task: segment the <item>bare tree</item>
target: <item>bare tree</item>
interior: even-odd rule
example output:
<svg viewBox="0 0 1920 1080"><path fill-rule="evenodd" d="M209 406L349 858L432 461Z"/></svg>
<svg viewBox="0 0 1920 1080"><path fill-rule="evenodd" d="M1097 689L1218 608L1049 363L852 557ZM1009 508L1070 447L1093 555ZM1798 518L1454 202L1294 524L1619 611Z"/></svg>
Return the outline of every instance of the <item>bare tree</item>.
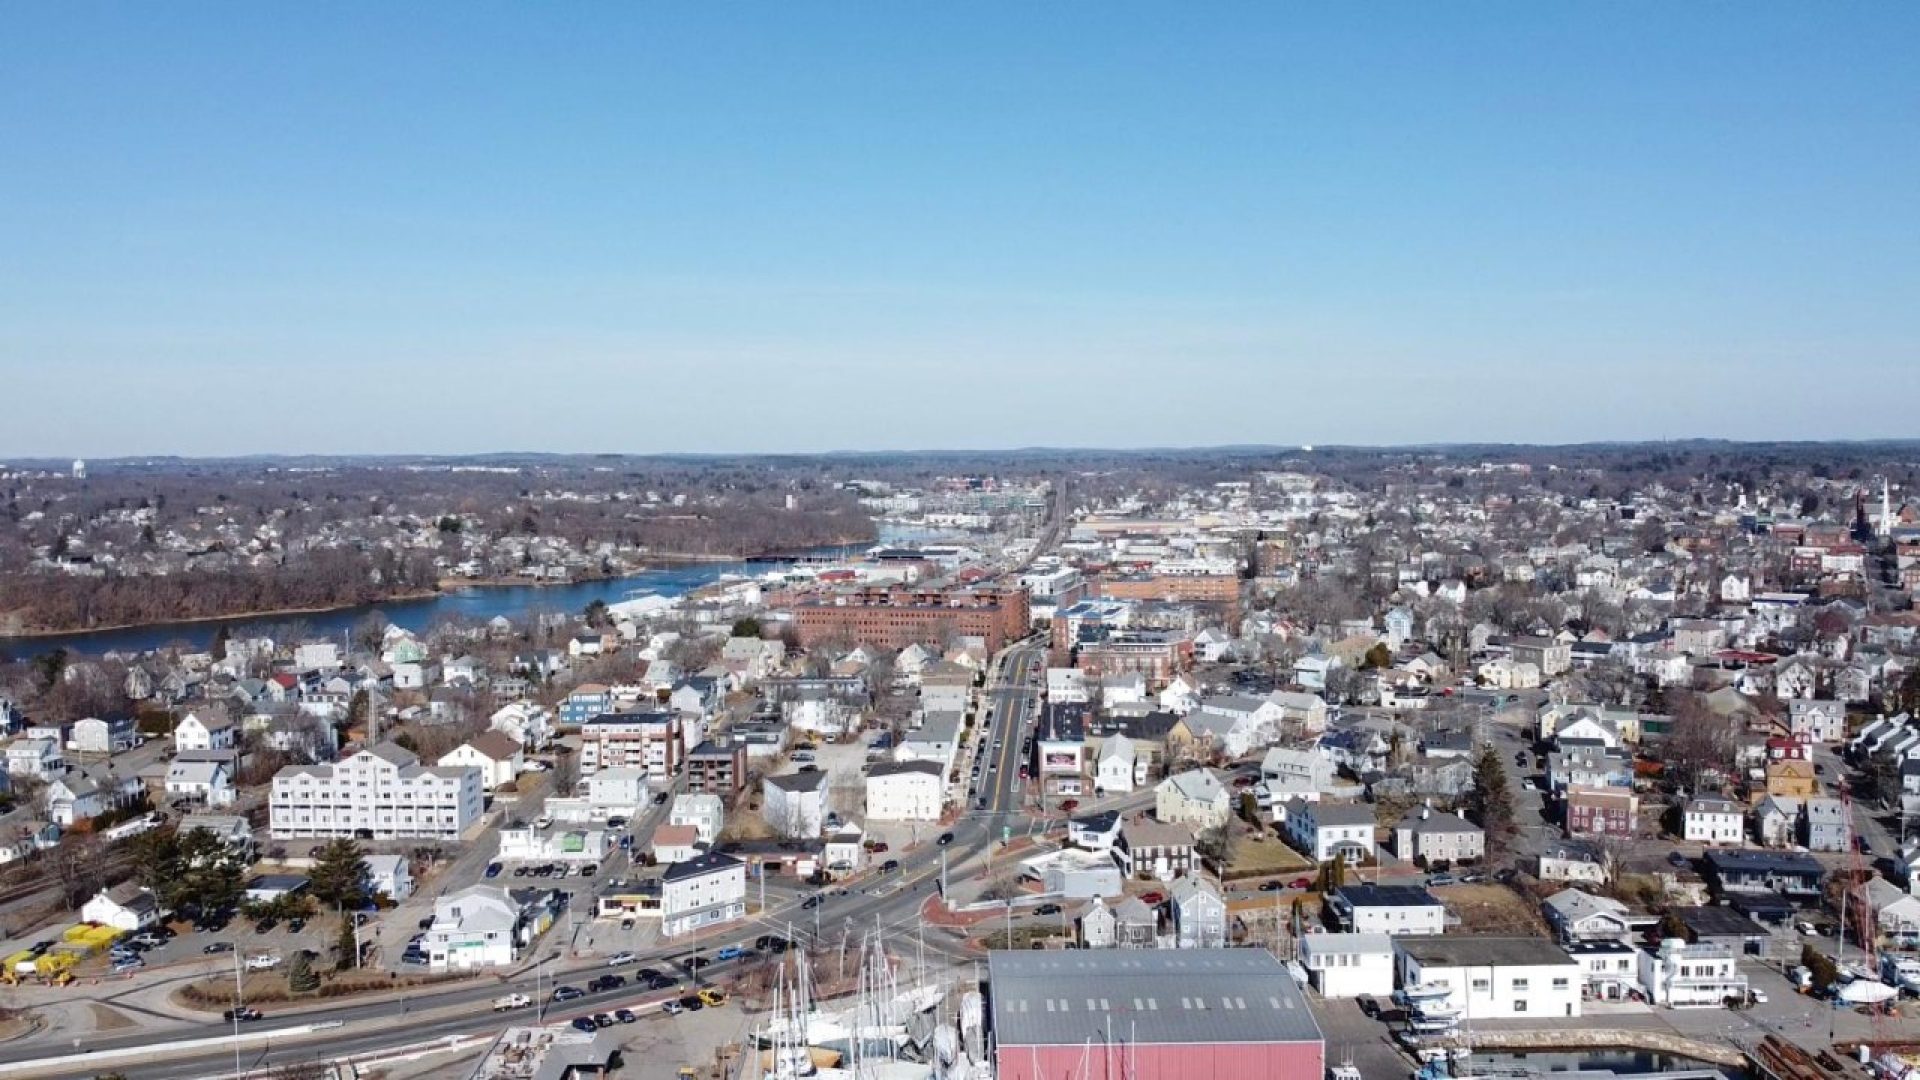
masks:
<svg viewBox="0 0 1920 1080"><path fill-rule="evenodd" d="M1701 694L1681 691L1668 697L1673 719L1668 736L1662 745L1662 756L1669 771L1683 784L1694 788L1709 772L1729 777L1735 773L1734 760L1738 744L1734 723L1728 718L1715 713Z"/></svg>

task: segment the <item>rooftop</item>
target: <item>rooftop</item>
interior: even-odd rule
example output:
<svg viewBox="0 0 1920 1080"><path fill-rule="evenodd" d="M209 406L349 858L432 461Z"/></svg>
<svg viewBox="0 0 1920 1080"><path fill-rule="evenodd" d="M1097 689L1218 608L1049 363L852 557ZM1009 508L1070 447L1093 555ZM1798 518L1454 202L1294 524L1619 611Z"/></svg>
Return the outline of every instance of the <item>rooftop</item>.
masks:
<svg viewBox="0 0 1920 1080"><path fill-rule="evenodd" d="M1135 1045L1228 1043L1321 1042L1321 1033L1300 991L1279 961L1261 949L1192 949L1178 950L995 951L989 955L989 987L994 1031L1000 1046L1105 1044L1109 1030L1126 1032Z"/></svg>
<svg viewBox="0 0 1920 1080"><path fill-rule="evenodd" d="M1386 886L1367 884L1354 884L1341 886L1336 894L1347 904L1356 908L1424 906L1440 906L1441 902L1424 888L1416 886Z"/></svg>
<svg viewBox="0 0 1920 1080"><path fill-rule="evenodd" d="M1572 964L1572 960L1565 950L1543 938L1516 936L1424 935L1397 938L1398 949L1425 967L1510 966L1538 966Z"/></svg>

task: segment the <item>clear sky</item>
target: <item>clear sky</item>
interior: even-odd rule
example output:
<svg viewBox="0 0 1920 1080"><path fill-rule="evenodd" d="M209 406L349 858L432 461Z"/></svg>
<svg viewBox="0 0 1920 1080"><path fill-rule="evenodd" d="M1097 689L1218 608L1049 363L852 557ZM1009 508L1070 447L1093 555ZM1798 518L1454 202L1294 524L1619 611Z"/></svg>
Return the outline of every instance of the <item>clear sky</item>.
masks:
<svg viewBox="0 0 1920 1080"><path fill-rule="evenodd" d="M724 451L1335 442L1914 436L1920 372L1920 8L1913 3L1291 4L82 4L11 4L0 26L0 456L287 452Z"/></svg>

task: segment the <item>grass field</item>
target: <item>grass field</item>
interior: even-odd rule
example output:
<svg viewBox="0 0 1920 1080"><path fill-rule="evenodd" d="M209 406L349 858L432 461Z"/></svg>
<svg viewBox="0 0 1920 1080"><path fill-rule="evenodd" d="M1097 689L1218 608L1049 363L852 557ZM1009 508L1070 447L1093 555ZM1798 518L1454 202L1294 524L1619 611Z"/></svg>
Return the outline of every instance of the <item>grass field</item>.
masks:
<svg viewBox="0 0 1920 1080"><path fill-rule="evenodd" d="M1525 898L1504 886L1495 884L1471 884L1433 887L1428 890L1461 919L1461 931L1471 933L1510 934L1545 934L1546 926L1536 906Z"/></svg>
<svg viewBox="0 0 1920 1080"><path fill-rule="evenodd" d="M1305 857L1270 834L1254 837L1243 837L1238 840L1233 859L1224 876L1229 881L1277 875L1311 875L1315 868Z"/></svg>

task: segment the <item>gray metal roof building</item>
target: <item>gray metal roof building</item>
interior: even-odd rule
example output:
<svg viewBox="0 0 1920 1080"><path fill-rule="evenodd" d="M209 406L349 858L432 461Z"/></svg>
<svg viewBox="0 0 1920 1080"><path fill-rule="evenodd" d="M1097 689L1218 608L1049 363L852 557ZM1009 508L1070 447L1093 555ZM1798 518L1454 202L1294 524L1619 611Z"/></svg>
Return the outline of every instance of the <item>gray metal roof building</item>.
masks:
<svg viewBox="0 0 1920 1080"><path fill-rule="evenodd" d="M1136 1045L1171 1044L1320 1042L1323 1036L1300 990L1279 961L1262 949L1225 948L1164 950L1019 950L990 952L988 970L993 1032L1000 1046L1081 1046L1089 1040L1125 1039Z"/></svg>

